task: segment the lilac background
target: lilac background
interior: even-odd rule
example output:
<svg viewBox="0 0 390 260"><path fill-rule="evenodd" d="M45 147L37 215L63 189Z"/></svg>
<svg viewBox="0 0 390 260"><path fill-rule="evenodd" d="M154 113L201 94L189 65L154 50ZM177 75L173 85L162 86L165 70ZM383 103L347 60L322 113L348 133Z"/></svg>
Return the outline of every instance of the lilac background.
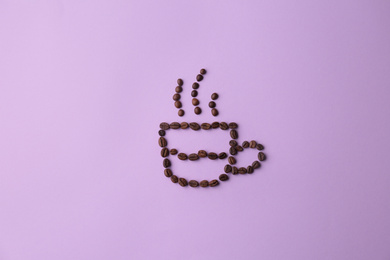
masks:
<svg viewBox="0 0 390 260"><path fill-rule="evenodd" d="M390 1L384 1L123 1L14 1L0 0L0 260L171 259L390 259L390 162L389 158L390 136ZM240 140L255 139L265 144L268 161L252 176L237 176L215 189L180 188L164 177L157 142L159 122L178 120L172 97L177 77L185 79L183 99L187 114L182 120L213 121L206 106L210 94L215 91L221 94L218 104L221 114L218 120L235 121L240 124ZM170 144L189 152L203 145L225 150L229 138L216 132L208 134L181 131L169 137ZM173 170L180 170L180 175L197 179L217 177L222 164L206 162L181 164L174 161ZM199 91L204 113L198 117L190 114L190 86L196 74L203 66L209 71ZM245 164L255 158L255 151L239 156L239 162Z"/></svg>

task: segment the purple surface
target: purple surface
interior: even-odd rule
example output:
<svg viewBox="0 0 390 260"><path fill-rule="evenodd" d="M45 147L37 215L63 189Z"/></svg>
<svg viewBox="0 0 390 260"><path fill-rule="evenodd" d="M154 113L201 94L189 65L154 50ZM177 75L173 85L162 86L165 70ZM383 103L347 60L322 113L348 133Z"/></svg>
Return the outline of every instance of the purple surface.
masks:
<svg viewBox="0 0 390 260"><path fill-rule="evenodd" d="M14 1L0 0L0 260L169 259L321 259L390 259L390 162L389 158L390 136L390 1L171 1ZM217 119L239 123L240 142L253 138L263 143L268 158L260 170L249 176L236 176L216 189L191 189L172 184L163 174L157 133L159 122L178 120L172 98L177 77L185 80L183 100L186 111L185 121L214 122L206 105L212 92L221 93L217 105L221 114ZM199 148L225 150L229 137L220 133L199 133L179 131L169 134L169 143L188 153ZM211 178L220 174L223 162L179 163L173 160L173 169L188 178ZM197 117L192 114L189 93L196 74L202 66L208 69L199 96L204 113ZM253 150L238 156L239 163L248 164L257 155Z"/></svg>

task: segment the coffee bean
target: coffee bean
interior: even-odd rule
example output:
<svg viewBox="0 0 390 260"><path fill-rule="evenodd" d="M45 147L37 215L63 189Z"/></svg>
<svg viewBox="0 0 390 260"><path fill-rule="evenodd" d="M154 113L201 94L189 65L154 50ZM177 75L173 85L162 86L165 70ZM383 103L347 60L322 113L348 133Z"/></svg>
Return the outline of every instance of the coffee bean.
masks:
<svg viewBox="0 0 390 260"><path fill-rule="evenodd" d="M250 140L249 147L252 148L256 148L257 144L257 142L253 140L251 142Z"/></svg>
<svg viewBox="0 0 390 260"><path fill-rule="evenodd" d="M171 176L171 180L173 183L177 183L178 181L178 177L175 175L173 175Z"/></svg>
<svg viewBox="0 0 390 260"><path fill-rule="evenodd" d="M227 130L229 128L227 123L225 122L221 122L220 124L220 128L223 130Z"/></svg>
<svg viewBox="0 0 390 260"><path fill-rule="evenodd" d="M219 180L223 181L227 181L229 178L227 174L222 174L219 176Z"/></svg>
<svg viewBox="0 0 390 260"><path fill-rule="evenodd" d="M170 126L168 123L164 122L160 124L160 128L163 130L167 130L171 127Z"/></svg>
<svg viewBox="0 0 390 260"><path fill-rule="evenodd" d="M158 141L158 143L160 147L164 147L167 146L167 142L165 138L164 137L160 137Z"/></svg>
<svg viewBox="0 0 390 260"><path fill-rule="evenodd" d="M238 134L236 130L231 130L230 133L231 138L233 139L237 139L238 138Z"/></svg>
<svg viewBox="0 0 390 260"><path fill-rule="evenodd" d="M209 105L210 108L215 108L216 107L216 103L214 101L210 101L208 105Z"/></svg>
<svg viewBox="0 0 390 260"><path fill-rule="evenodd" d="M169 159L164 159L163 162L163 167L165 168L169 168L171 165L171 163Z"/></svg>
<svg viewBox="0 0 390 260"><path fill-rule="evenodd" d="M247 169L248 174L252 174L254 171L254 170L252 166L248 166Z"/></svg>
<svg viewBox="0 0 390 260"><path fill-rule="evenodd" d="M195 107L194 112L194 113L198 115L201 114L201 108L199 107Z"/></svg>
<svg viewBox="0 0 390 260"><path fill-rule="evenodd" d="M245 167L241 167L238 169L238 173L241 174L246 174L247 173L247 169Z"/></svg>
<svg viewBox="0 0 390 260"><path fill-rule="evenodd" d="M201 126L201 128L205 130L209 130L211 127L212 126L208 123L202 123Z"/></svg>
<svg viewBox="0 0 390 260"><path fill-rule="evenodd" d="M180 93L181 93L183 89L182 88L181 86L177 86L175 89L175 92Z"/></svg>
<svg viewBox="0 0 390 260"><path fill-rule="evenodd" d="M218 154L218 158L220 159L224 159L227 158L227 154L224 152L222 152Z"/></svg>
<svg viewBox="0 0 390 260"><path fill-rule="evenodd" d="M176 122L172 122L170 125L170 128L173 129L179 129L181 127L180 123Z"/></svg>
<svg viewBox="0 0 390 260"><path fill-rule="evenodd" d="M204 150L199 150L198 152L198 156L202 158L208 157L207 156L207 152Z"/></svg>
<svg viewBox="0 0 390 260"><path fill-rule="evenodd" d="M188 157L189 160L194 161L199 159L199 156L197 154L193 153L191 153Z"/></svg>
<svg viewBox="0 0 390 260"><path fill-rule="evenodd" d="M187 180L184 178L179 178L179 185L183 187L187 186L188 184Z"/></svg>
<svg viewBox="0 0 390 260"><path fill-rule="evenodd" d="M238 173L238 168L236 167L232 167L232 173L233 175L237 175Z"/></svg>
<svg viewBox="0 0 390 260"><path fill-rule="evenodd" d="M248 141L244 141L242 144L243 148L248 148L249 146L249 142Z"/></svg>
<svg viewBox="0 0 390 260"><path fill-rule="evenodd" d="M179 125L181 125L181 129L186 129L190 126L189 125L187 122L183 122Z"/></svg>
<svg viewBox="0 0 390 260"><path fill-rule="evenodd" d="M236 164L236 160L235 157L231 156L228 158L228 161L231 166L232 165Z"/></svg>
<svg viewBox="0 0 390 260"><path fill-rule="evenodd" d="M178 155L178 159L183 160L187 160L188 158L188 156L184 153L179 153Z"/></svg>
<svg viewBox="0 0 390 260"><path fill-rule="evenodd" d="M199 83L195 82L194 82L192 86L193 89L198 89L199 87Z"/></svg>
<svg viewBox="0 0 390 260"><path fill-rule="evenodd" d="M192 98L193 97L197 97L198 93L196 90L193 90L191 93Z"/></svg>
<svg viewBox="0 0 390 260"><path fill-rule="evenodd" d="M189 182L189 186L194 187L198 187L199 185L198 181L194 180L190 180Z"/></svg>
<svg viewBox="0 0 390 260"><path fill-rule="evenodd" d="M195 106L199 105L199 100L197 98L193 98L192 100L192 104Z"/></svg>
<svg viewBox="0 0 390 260"><path fill-rule="evenodd" d="M183 109L179 109L178 111L178 115L181 117L184 116L185 113Z"/></svg>
<svg viewBox="0 0 390 260"><path fill-rule="evenodd" d="M181 108L182 107L182 103L180 101L176 101L174 104L176 108Z"/></svg>
<svg viewBox="0 0 390 260"><path fill-rule="evenodd" d="M229 122L229 127L230 129L234 129L238 128L238 127L237 123L233 122L231 122L230 124Z"/></svg>
<svg viewBox="0 0 390 260"><path fill-rule="evenodd" d="M233 170L232 169L231 165L227 164L228 165L225 165L224 169L225 173L229 173Z"/></svg>
<svg viewBox="0 0 390 260"><path fill-rule="evenodd" d="M173 174L171 170L172 169L165 169L164 171L164 175L167 177L171 177Z"/></svg>
<svg viewBox="0 0 390 260"><path fill-rule="evenodd" d="M261 144L257 144L256 148L259 150L263 150L264 148L265 147Z"/></svg>
<svg viewBox="0 0 390 260"><path fill-rule="evenodd" d="M237 146L237 142L234 140L230 140L229 143L230 146L235 147Z"/></svg>
<svg viewBox="0 0 390 260"><path fill-rule="evenodd" d="M214 160L218 159L218 155L216 153L210 152L212 153L208 153L208 158L212 160Z"/></svg>
<svg viewBox="0 0 390 260"><path fill-rule="evenodd" d="M237 153L237 151L234 147L230 147L229 149L229 153L232 155L236 155Z"/></svg>
<svg viewBox="0 0 390 260"><path fill-rule="evenodd" d="M161 151L161 156L163 157L167 157L169 154L169 149L167 148L163 148Z"/></svg>
<svg viewBox="0 0 390 260"><path fill-rule="evenodd" d="M200 70L200 74L204 75L205 74L208 72L203 68Z"/></svg>
<svg viewBox="0 0 390 260"><path fill-rule="evenodd" d="M261 165L259 161L254 161L252 164L253 169L261 168L260 167Z"/></svg>
<svg viewBox="0 0 390 260"><path fill-rule="evenodd" d="M176 101L180 100L181 96L181 95L177 93L173 95L173 100Z"/></svg>
<svg viewBox="0 0 390 260"><path fill-rule="evenodd" d="M203 187L208 187L209 186L209 182L206 180L204 180L200 182L200 186Z"/></svg>
<svg viewBox="0 0 390 260"><path fill-rule="evenodd" d="M239 152L243 151L243 147L238 145L234 148Z"/></svg>
<svg viewBox="0 0 390 260"><path fill-rule="evenodd" d="M217 109L213 108L211 111L212 115L214 116L218 116L219 113Z"/></svg>
<svg viewBox="0 0 390 260"><path fill-rule="evenodd" d="M171 155L176 155L178 152L178 150L176 149L171 149L170 152Z"/></svg>
<svg viewBox="0 0 390 260"><path fill-rule="evenodd" d="M213 129L219 128L220 125L219 122L213 122L211 125Z"/></svg>
<svg viewBox="0 0 390 260"><path fill-rule="evenodd" d="M211 96L211 99L214 100L218 99L219 95L217 93L213 93Z"/></svg>
<svg viewBox="0 0 390 260"><path fill-rule="evenodd" d="M203 76L200 74L199 73L196 77L196 80L199 82L203 80Z"/></svg>
<svg viewBox="0 0 390 260"><path fill-rule="evenodd" d="M259 152L258 154L258 158L260 161L264 161L266 158L265 154L263 152Z"/></svg>
<svg viewBox="0 0 390 260"><path fill-rule="evenodd" d="M189 124L189 125L191 129L196 131L200 129L200 125L197 123L193 122Z"/></svg>
<svg viewBox="0 0 390 260"><path fill-rule="evenodd" d="M163 130L159 130L159 132L158 132L160 136L165 136L166 132Z"/></svg>
<svg viewBox="0 0 390 260"><path fill-rule="evenodd" d="M211 180L209 183L210 187L214 187L218 185L219 185L219 181L217 180Z"/></svg>
<svg viewBox="0 0 390 260"><path fill-rule="evenodd" d="M183 81L180 77L177 81L177 83L180 87L181 86L183 85Z"/></svg>

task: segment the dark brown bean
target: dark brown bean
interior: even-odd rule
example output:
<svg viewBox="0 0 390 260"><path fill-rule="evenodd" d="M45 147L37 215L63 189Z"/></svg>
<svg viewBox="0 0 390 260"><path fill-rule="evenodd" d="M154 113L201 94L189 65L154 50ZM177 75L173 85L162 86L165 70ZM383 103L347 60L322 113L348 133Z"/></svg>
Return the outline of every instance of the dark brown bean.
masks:
<svg viewBox="0 0 390 260"><path fill-rule="evenodd" d="M207 130L211 129L211 125L208 123L202 123L201 126L202 129Z"/></svg>
<svg viewBox="0 0 390 260"><path fill-rule="evenodd" d="M216 103L214 101L210 101L208 105L209 105L210 108L215 108L216 107Z"/></svg>
<svg viewBox="0 0 390 260"><path fill-rule="evenodd" d="M198 93L196 90L193 90L191 93L192 98L193 97L197 97Z"/></svg>
<svg viewBox="0 0 390 260"><path fill-rule="evenodd" d="M243 151L243 147L238 145L234 148L239 152Z"/></svg>
<svg viewBox="0 0 390 260"><path fill-rule="evenodd" d="M164 122L160 124L160 128L163 130L167 130L171 127L170 126L168 123Z"/></svg>
<svg viewBox="0 0 390 260"><path fill-rule="evenodd" d="M249 142L248 141L244 141L242 144L243 149L244 148L248 148L249 146Z"/></svg>
<svg viewBox="0 0 390 260"><path fill-rule="evenodd" d="M164 159L163 162L163 167L165 168L169 168L171 165L171 163L169 159Z"/></svg>
<svg viewBox="0 0 390 260"><path fill-rule="evenodd" d="M231 166L232 165L236 164L236 160L235 157L231 156L228 158L228 161Z"/></svg>
<svg viewBox="0 0 390 260"><path fill-rule="evenodd" d="M163 130L159 130L159 132L158 132L160 136L165 136L166 132Z"/></svg>
<svg viewBox="0 0 390 260"><path fill-rule="evenodd" d="M178 111L178 115L181 117L184 116L185 113L183 109L179 109Z"/></svg>
<svg viewBox="0 0 390 260"><path fill-rule="evenodd" d="M217 109L214 108L211 110L211 114L214 116L218 116L219 113Z"/></svg>
<svg viewBox="0 0 390 260"><path fill-rule="evenodd" d="M196 80L199 82L203 80L203 76L200 74L199 73L196 77Z"/></svg>
<svg viewBox="0 0 390 260"><path fill-rule="evenodd" d="M245 167L241 167L238 169L238 173L241 174L246 174L247 173L247 169Z"/></svg>
<svg viewBox="0 0 390 260"><path fill-rule="evenodd" d="M235 130L231 130L230 133L231 138L233 139L237 139L238 137L238 132Z"/></svg>
<svg viewBox="0 0 390 260"><path fill-rule="evenodd" d="M188 158L187 154L183 153L179 153L178 155L178 159L183 160L187 160Z"/></svg>
<svg viewBox="0 0 390 260"><path fill-rule="evenodd" d="M181 96L181 95L177 93L173 95L173 100L176 101L180 100Z"/></svg>
<svg viewBox="0 0 390 260"><path fill-rule="evenodd" d="M194 109L194 113L198 115L201 114L202 111L200 107L195 107Z"/></svg>
<svg viewBox="0 0 390 260"><path fill-rule="evenodd" d="M183 122L179 125L181 125L181 129L186 129L190 126L189 125L187 122Z"/></svg>
<svg viewBox="0 0 390 260"><path fill-rule="evenodd" d="M192 100L192 104L195 106L199 105L199 100L197 98L193 98Z"/></svg>
<svg viewBox="0 0 390 260"><path fill-rule="evenodd" d="M180 87L181 86L183 85L183 81L180 77L177 81L177 83Z"/></svg>
<svg viewBox="0 0 390 260"><path fill-rule="evenodd" d="M179 185L183 187L187 186L188 184L187 180L184 178L179 178Z"/></svg>
<svg viewBox="0 0 390 260"><path fill-rule="evenodd" d="M177 183L178 181L178 177L175 175L173 175L171 176L171 180L173 183Z"/></svg>
<svg viewBox="0 0 390 260"><path fill-rule="evenodd" d="M199 87L199 83L195 82L194 82L192 86L193 89L198 89Z"/></svg>
<svg viewBox="0 0 390 260"><path fill-rule="evenodd" d="M227 158L227 154L224 152L222 152L218 154L218 158L220 159L224 159Z"/></svg>
<svg viewBox="0 0 390 260"><path fill-rule="evenodd" d="M163 157L167 157L169 154L169 149L167 148L163 148L161 151L161 156Z"/></svg>
<svg viewBox="0 0 390 260"><path fill-rule="evenodd" d="M233 122L229 123L229 128L232 129L237 129L238 127L237 123Z"/></svg>
<svg viewBox="0 0 390 260"><path fill-rule="evenodd" d="M254 171L254 170L252 166L248 166L247 169L248 174L252 174Z"/></svg>
<svg viewBox="0 0 390 260"><path fill-rule="evenodd" d="M177 86L175 89L175 92L180 93L181 93L183 89L182 88L181 86Z"/></svg>
<svg viewBox="0 0 390 260"><path fill-rule="evenodd" d="M252 164L253 169L261 168L260 167L261 165L259 161L254 161Z"/></svg>
<svg viewBox="0 0 390 260"><path fill-rule="evenodd" d="M229 143L230 146L235 147L237 146L237 142L234 140L230 140Z"/></svg>
<svg viewBox="0 0 390 260"><path fill-rule="evenodd" d="M220 125L219 122L213 122L211 125L213 129L219 128Z"/></svg>
<svg viewBox="0 0 390 260"><path fill-rule="evenodd" d="M237 153L237 149L236 151L235 147L230 147L229 149L229 153L232 155L236 155Z"/></svg>
<svg viewBox="0 0 390 260"><path fill-rule="evenodd" d="M198 154L192 153L188 156L188 158L189 160L194 161L199 159L199 158Z"/></svg>
<svg viewBox="0 0 390 260"><path fill-rule="evenodd" d="M261 144L257 144L256 148L259 150L263 150L264 148L265 147Z"/></svg>
<svg viewBox="0 0 390 260"><path fill-rule="evenodd" d="M204 180L200 182L200 186L203 187L208 187L209 186L209 182L206 180Z"/></svg>
<svg viewBox="0 0 390 260"><path fill-rule="evenodd" d="M198 152L198 156L202 158L208 157L207 156L207 152L204 150L199 150Z"/></svg>
<svg viewBox="0 0 390 260"><path fill-rule="evenodd" d="M258 154L258 158L260 161L264 161L266 158L265 154L263 152L259 152Z"/></svg>
<svg viewBox="0 0 390 260"><path fill-rule="evenodd" d="M173 129L179 129L181 126L181 124L177 122L173 122L170 124L170 128Z"/></svg>
<svg viewBox="0 0 390 260"><path fill-rule="evenodd" d="M218 159L218 155L216 153L210 152L212 153L208 153L208 158L212 160L214 160Z"/></svg>
<svg viewBox="0 0 390 260"><path fill-rule="evenodd" d="M232 167L232 173L233 175L237 175L238 173L238 168L236 167Z"/></svg>
<svg viewBox="0 0 390 260"><path fill-rule="evenodd" d="M233 170L232 169L231 165L227 164L228 165L225 165L224 169L225 173L229 173Z"/></svg>
<svg viewBox="0 0 390 260"><path fill-rule="evenodd" d="M211 96L211 99L214 100L218 99L219 95L217 93L213 93Z"/></svg>
<svg viewBox="0 0 390 260"><path fill-rule="evenodd" d="M252 148L256 148L257 144L257 142L253 140L251 142L250 140L249 147Z"/></svg>
<svg viewBox="0 0 390 260"><path fill-rule="evenodd" d="M216 180L211 180L209 183L210 187L214 187L218 185L219 185L219 181L215 179Z"/></svg>
<svg viewBox="0 0 390 260"><path fill-rule="evenodd" d="M165 169L164 171L164 175L167 177L171 177L173 174L171 169Z"/></svg>
<svg viewBox="0 0 390 260"><path fill-rule="evenodd" d="M170 152L171 155L176 155L178 152L178 150L176 149L171 149Z"/></svg>
<svg viewBox="0 0 390 260"><path fill-rule="evenodd" d="M208 72L203 68L200 70L200 74L204 75L205 74Z"/></svg>
<svg viewBox="0 0 390 260"><path fill-rule="evenodd" d="M219 176L219 180L222 181L227 181L229 178L227 174L222 174Z"/></svg>
<svg viewBox="0 0 390 260"><path fill-rule="evenodd" d="M195 122L191 122L189 125L192 130L196 130L195 131L200 129L200 125L199 124Z"/></svg>
<svg viewBox="0 0 390 260"><path fill-rule="evenodd" d="M220 129L225 130L227 130L229 128L227 123L225 122L221 122L220 125Z"/></svg>
<svg viewBox="0 0 390 260"><path fill-rule="evenodd" d="M167 142L165 138L164 137L160 137L158 141L158 143L160 147L164 147L167 146Z"/></svg>
<svg viewBox="0 0 390 260"><path fill-rule="evenodd" d="M194 187L198 187L199 185L198 181L194 180L190 180L189 182L189 186Z"/></svg>
<svg viewBox="0 0 390 260"><path fill-rule="evenodd" d="M176 101L174 104L176 108L181 108L182 107L182 103L180 101Z"/></svg>

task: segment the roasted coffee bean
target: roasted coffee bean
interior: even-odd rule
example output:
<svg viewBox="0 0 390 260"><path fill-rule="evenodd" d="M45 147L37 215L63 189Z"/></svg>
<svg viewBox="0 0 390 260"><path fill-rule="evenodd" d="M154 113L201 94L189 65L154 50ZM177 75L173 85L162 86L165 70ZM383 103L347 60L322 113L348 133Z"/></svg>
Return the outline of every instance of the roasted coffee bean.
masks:
<svg viewBox="0 0 390 260"><path fill-rule="evenodd" d="M187 186L188 184L187 180L184 178L179 178L179 185L183 187Z"/></svg>
<svg viewBox="0 0 390 260"><path fill-rule="evenodd" d="M203 68L200 70L200 74L204 75L205 74L208 72Z"/></svg>
<svg viewBox="0 0 390 260"><path fill-rule="evenodd" d="M211 180L209 183L210 187L214 187L218 185L219 185L219 181L215 179L216 180Z"/></svg>
<svg viewBox="0 0 390 260"><path fill-rule="evenodd" d="M171 170L172 169L165 169L164 171L164 175L167 177L171 177L173 174Z"/></svg>
<svg viewBox="0 0 390 260"><path fill-rule="evenodd" d="M232 165L236 164L236 160L235 157L231 156L228 158L228 161L231 166Z"/></svg>
<svg viewBox="0 0 390 260"><path fill-rule="evenodd" d="M163 162L163 167L165 168L169 168L171 165L171 163L169 159L164 159Z"/></svg>
<svg viewBox="0 0 390 260"><path fill-rule="evenodd" d="M194 180L190 180L189 182L189 186L194 187L198 187L199 185L198 181Z"/></svg>
<svg viewBox="0 0 390 260"><path fill-rule="evenodd" d="M194 112L194 113L198 115L201 114L201 108L199 107L195 107Z"/></svg>
<svg viewBox="0 0 390 260"><path fill-rule="evenodd" d="M237 175L238 173L238 168L236 167L232 167L232 173L233 175Z"/></svg>
<svg viewBox="0 0 390 260"><path fill-rule="evenodd" d="M229 128L232 129L237 129L238 127L237 123L233 122L229 123Z"/></svg>
<svg viewBox="0 0 390 260"><path fill-rule="evenodd" d="M180 93L181 93L183 89L182 88L181 86L177 86L175 89L175 92Z"/></svg>
<svg viewBox="0 0 390 260"><path fill-rule="evenodd" d="M181 129L186 129L190 126L189 125L187 122L183 122L179 125L181 125Z"/></svg>
<svg viewBox="0 0 390 260"><path fill-rule="evenodd" d="M191 153L188 157L189 160L194 161L199 159L199 156L197 154L193 153Z"/></svg>
<svg viewBox="0 0 390 260"><path fill-rule="evenodd" d="M265 147L261 144L257 144L256 148L259 150L263 150L264 148Z"/></svg>
<svg viewBox="0 0 390 260"><path fill-rule="evenodd" d="M250 140L249 147L252 148L256 148L257 144L257 142L253 140L251 142Z"/></svg>
<svg viewBox="0 0 390 260"><path fill-rule="evenodd" d="M247 169L248 174L252 174L254 171L254 170L252 166L248 166Z"/></svg>
<svg viewBox="0 0 390 260"><path fill-rule="evenodd" d="M180 123L176 122L172 122L170 125L170 128L173 129L179 129L181 127Z"/></svg>
<svg viewBox="0 0 390 260"><path fill-rule="evenodd" d="M238 169L238 173L241 174L246 174L247 173L247 169L245 167L241 167Z"/></svg>
<svg viewBox="0 0 390 260"><path fill-rule="evenodd" d="M218 158L220 159L224 159L227 158L227 154L224 152L222 152L218 154Z"/></svg>
<svg viewBox="0 0 390 260"><path fill-rule="evenodd" d="M237 146L237 142L234 140L230 140L229 143L230 146L235 147Z"/></svg>
<svg viewBox="0 0 390 260"><path fill-rule="evenodd" d="M213 122L211 125L213 129L219 128L220 125L219 122Z"/></svg>
<svg viewBox="0 0 390 260"><path fill-rule="evenodd" d="M171 176L171 180L173 183L177 183L178 181L178 177L175 175L173 175Z"/></svg>
<svg viewBox="0 0 390 260"><path fill-rule="evenodd" d="M197 98L193 98L192 100L192 104L195 106L199 105L199 100Z"/></svg>
<svg viewBox="0 0 390 260"><path fill-rule="evenodd" d="M229 178L227 174L222 174L219 176L219 180L222 181L227 181Z"/></svg>
<svg viewBox="0 0 390 260"><path fill-rule="evenodd" d="M181 95L177 93L173 95L173 100L176 101L180 100L181 96Z"/></svg>
<svg viewBox="0 0 390 260"><path fill-rule="evenodd" d="M238 145L234 148L239 152L243 151L243 147Z"/></svg>
<svg viewBox="0 0 390 260"><path fill-rule="evenodd" d="M164 122L160 124L160 128L163 130L167 130L171 127L170 126L168 123Z"/></svg>
<svg viewBox="0 0 390 260"><path fill-rule="evenodd" d="M189 124L190 128L193 130L199 130L200 129L200 125L197 123L193 122Z"/></svg>
<svg viewBox="0 0 390 260"><path fill-rule="evenodd" d="M254 161L252 164L253 169L261 168L260 167L261 165L259 161Z"/></svg>
<svg viewBox="0 0 390 260"><path fill-rule="evenodd" d="M178 115L181 117L184 116L185 113L183 109L179 109L178 111Z"/></svg>
<svg viewBox="0 0 390 260"><path fill-rule="evenodd" d="M217 116L219 113L217 109L213 108L211 111L211 112L213 116Z"/></svg>
<svg viewBox="0 0 390 260"><path fill-rule="evenodd" d="M203 80L203 76L200 74L199 73L196 77L196 80L199 82Z"/></svg>
<svg viewBox="0 0 390 260"><path fill-rule="evenodd" d="M204 180L200 182L200 186L203 187L208 187L209 186L209 182L206 180Z"/></svg>
<svg viewBox="0 0 390 260"><path fill-rule="evenodd" d="M205 130L209 130L211 127L212 126L208 123L202 123L201 126L201 128Z"/></svg>
<svg viewBox="0 0 390 260"><path fill-rule="evenodd" d="M181 86L183 85L183 81L180 77L177 81L177 83L180 87Z"/></svg>
<svg viewBox="0 0 390 260"><path fill-rule="evenodd" d="M265 154L263 152L259 152L258 154L258 158L260 161L264 161L266 158Z"/></svg>
<svg viewBox="0 0 390 260"><path fill-rule="evenodd" d="M175 101L175 103L174 104L176 108L181 108L182 107L182 103L179 101Z"/></svg>
<svg viewBox="0 0 390 260"><path fill-rule="evenodd" d="M169 149L167 148L163 148L161 151L161 156L163 157L167 157L169 154Z"/></svg>
<svg viewBox="0 0 390 260"><path fill-rule="evenodd" d="M220 125L220 129L225 130L227 130L229 128L227 123L225 122L221 122Z"/></svg>
<svg viewBox="0 0 390 260"><path fill-rule="evenodd" d="M233 139L237 139L238 137L238 132L235 130L231 130L230 133L231 138Z"/></svg>
<svg viewBox="0 0 390 260"><path fill-rule="evenodd" d="M178 152L178 150L176 149L171 149L170 152L171 155L176 155Z"/></svg>
<svg viewBox="0 0 390 260"><path fill-rule="evenodd" d="M214 100L218 99L219 95L217 93L213 93L211 96L211 99Z"/></svg>
<svg viewBox="0 0 390 260"><path fill-rule="evenodd" d="M167 142L165 138L164 137L160 137L158 141L158 143L160 147L164 147L167 146Z"/></svg>
<svg viewBox="0 0 390 260"><path fill-rule="evenodd" d="M232 155L236 155L237 153L237 151L234 147L230 147L229 149L229 153Z"/></svg>
<svg viewBox="0 0 390 260"><path fill-rule="evenodd" d="M249 146L249 142L248 141L244 141L242 144L243 149L244 148L248 148Z"/></svg>
<svg viewBox="0 0 390 260"><path fill-rule="evenodd" d="M231 165L227 164L228 165L225 165L224 169L225 173L229 173L232 172L232 168Z"/></svg>
<svg viewBox="0 0 390 260"><path fill-rule="evenodd" d="M215 108L216 107L216 103L214 101L210 101L208 105L209 105L210 108Z"/></svg>
<svg viewBox="0 0 390 260"><path fill-rule="evenodd" d="M207 152L204 150L199 150L198 152L198 156L202 158L208 157L207 156Z"/></svg>
<svg viewBox="0 0 390 260"><path fill-rule="evenodd" d="M193 89L198 89L199 87L199 83L195 82L194 82L192 86Z"/></svg>
<svg viewBox="0 0 390 260"><path fill-rule="evenodd" d="M187 160L188 158L188 156L184 153L179 153L178 155L178 159L183 160Z"/></svg>
<svg viewBox="0 0 390 260"><path fill-rule="evenodd" d="M161 136L165 136L166 132L163 130L159 130L159 135Z"/></svg>
<svg viewBox="0 0 390 260"><path fill-rule="evenodd" d="M208 153L208 158L212 160L214 160L218 159L218 155L216 153L210 152L212 153Z"/></svg>
<svg viewBox="0 0 390 260"><path fill-rule="evenodd" d="M191 93L192 98L193 97L197 97L198 93L196 90L193 90Z"/></svg>

